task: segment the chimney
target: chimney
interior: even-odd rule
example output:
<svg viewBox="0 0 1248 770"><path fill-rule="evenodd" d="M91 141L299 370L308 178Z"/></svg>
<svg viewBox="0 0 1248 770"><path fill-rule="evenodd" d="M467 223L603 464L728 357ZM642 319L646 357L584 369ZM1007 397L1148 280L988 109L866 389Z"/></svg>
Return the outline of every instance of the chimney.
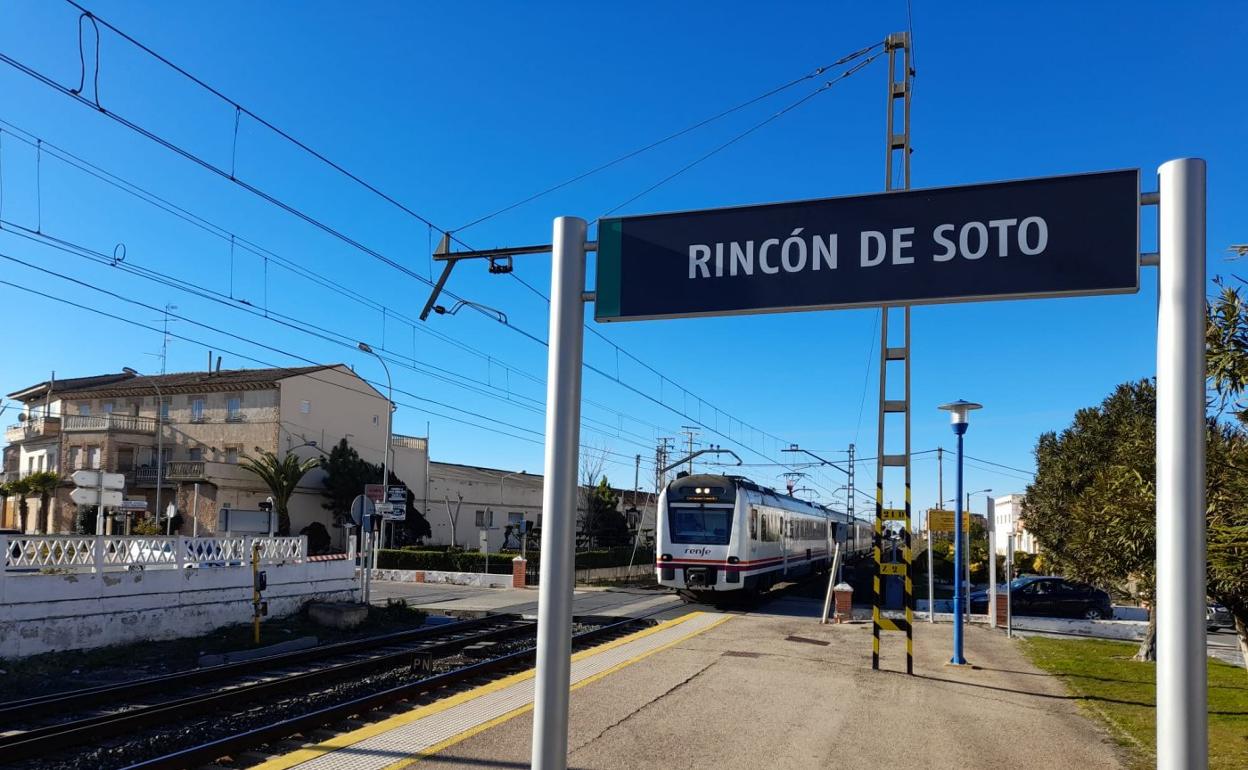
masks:
<svg viewBox="0 0 1248 770"><path fill-rule="evenodd" d="M222 358L221 356L217 356L215 370L215 372L219 374L221 368Z"/></svg>
<svg viewBox="0 0 1248 770"><path fill-rule="evenodd" d="M212 373L213 351L209 350L207 356L208 354L207 367L207 374L211 377Z"/></svg>

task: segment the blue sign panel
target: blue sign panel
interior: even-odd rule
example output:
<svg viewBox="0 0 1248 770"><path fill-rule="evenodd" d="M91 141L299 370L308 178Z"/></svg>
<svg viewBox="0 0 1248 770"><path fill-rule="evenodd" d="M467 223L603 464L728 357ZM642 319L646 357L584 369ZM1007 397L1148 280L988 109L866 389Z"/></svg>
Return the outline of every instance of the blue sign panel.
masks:
<svg viewBox="0 0 1248 770"><path fill-rule="evenodd" d="M710 210L603 219L599 221L595 320L610 321L996 299L1086 295L1135 292L1139 283L1139 170L1127 170L1047 178Z"/></svg>

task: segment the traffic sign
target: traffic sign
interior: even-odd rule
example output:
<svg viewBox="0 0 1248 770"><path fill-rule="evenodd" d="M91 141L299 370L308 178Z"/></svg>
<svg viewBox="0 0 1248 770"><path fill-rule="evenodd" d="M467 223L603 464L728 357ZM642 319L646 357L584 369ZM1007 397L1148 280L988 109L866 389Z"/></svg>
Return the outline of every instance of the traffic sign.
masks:
<svg viewBox="0 0 1248 770"><path fill-rule="evenodd" d="M70 496L72 501L78 505L100 505L108 507L119 506L122 502L122 492L118 490L101 490L88 487L78 487L70 491Z"/></svg>
<svg viewBox="0 0 1248 770"><path fill-rule="evenodd" d="M148 508L148 502L145 500L123 500L115 506L120 510L125 511L146 511Z"/></svg>
<svg viewBox="0 0 1248 770"><path fill-rule="evenodd" d="M123 474L102 472L98 470L82 469L75 471L70 478L77 487L89 487L97 489L101 486L101 475L103 488L107 490L119 490L125 487L125 478Z"/></svg>
<svg viewBox="0 0 1248 770"><path fill-rule="evenodd" d="M1139 284L1139 170L1127 170L984 184L708 210L602 219L599 223L595 320L612 321L995 299L1085 295L1136 292Z"/></svg>
<svg viewBox="0 0 1248 770"><path fill-rule="evenodd" d="M406 517L406 510L408 498L408 488L404 485L390 485L387 490L387 497L390 509L388 513L382 515L389 520L396 521L404 521Z"/></svg>
<svg viewBox="0 0 1248 770"><path fill-rule="evenodd" d="M383 502L385 492L384 485L380 484L366 484L365 487L364 496L376 503Z"/></svg>
<svg viewBox="0 0 1248 770"><path fill-rule="evenodd" d="M954 531L956 518L954 511L942 510L930 510L927 516L927 527L929 531L946 532L950 532ZM970 517L969 512L963 511L963 530L969 532L970 524Z"/></svg>
<svg viewBox="0 0 1248 770"><path fill-rule="evenodd" d="M350 510L350 517L357 526L361 524L366 518L375 514L375 504L370 498L363 495L357 495L353 500ZM379 489L381 485L376 485Z"/></svg>

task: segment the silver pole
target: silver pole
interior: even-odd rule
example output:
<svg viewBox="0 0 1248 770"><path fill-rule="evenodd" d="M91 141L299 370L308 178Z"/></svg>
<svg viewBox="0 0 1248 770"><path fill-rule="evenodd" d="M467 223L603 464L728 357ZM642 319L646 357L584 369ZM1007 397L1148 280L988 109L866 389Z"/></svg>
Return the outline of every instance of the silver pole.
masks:
<svg viewBox="0 0 1248 770"><path fill-rule="evenodd" d="M198 508L200 485L197 481L194 486L194 494L192 510L192 516L193 532L192 537L198 537Z"/></svg>
<svg viewBox="0 0 1248 770"><path fill-rule="evenodd" d="M986 523L988 547L989 597L988 609L989 615L989 625L993 628L997 628L997 586L995 536L995 501L989 495L986 499Z"/></svg>
<svg viewBox="0 0 1248 770"><path fill-rule="evenodd" d="M553 233L545 443L545 483L543 493L543 521L540 573L534 716L532 739L531 767L537 770L566 770L567 757L574 544L583 350L586 221L576 217L560 217L554 220Z"/></svg>
<svg viewBox="0 0 1248 770"><path fill-rule="evenodd" d="M159 385L153 382L157 395L157 444L155 510L155 518L158 522L161 511L161 496L163 453L163 398ZM167 343L167 315L168 309L166 309L166 345ZM162 357L162 376L163 374L164 362Z"/></svg>
<svg viewBox="0 0 1248 770"><path fill-rule="evenodd" d="M1157 668L1157 769L1162 770L1190 770L1208 767L1205 607L1205 296L1206 167L1202 159L1179 159L1166 162L1159 169L1159 298L1157 360Z"/></svg>

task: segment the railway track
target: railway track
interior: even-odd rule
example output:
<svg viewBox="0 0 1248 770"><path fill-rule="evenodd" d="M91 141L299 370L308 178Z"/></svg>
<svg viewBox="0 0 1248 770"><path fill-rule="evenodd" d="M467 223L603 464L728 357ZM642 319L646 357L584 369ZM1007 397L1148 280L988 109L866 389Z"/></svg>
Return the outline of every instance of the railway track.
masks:
<svg viewBox="0 0 1248 770"><path fill-rule="evenodd" d="M477 682L529 664L537 624L516 616L504 615L468 620L132 682L22 700L0 704L0 724L7 726L0 736L0 755L5 767L91 767L170 768L196 767L252 751L264 744L295 738L312 741L323 736L325 726L366 716L380 708L448 688ZM274 712L288 714L305 694L309 707L293 715L266 721L263 708L255 718L234 716L234 722L252 723L244 729L224 731L203 720L253 713L265 703L285 704ZM630 619L588 626L573 638L581 646L633 630L642 621ZM181 730L182 739L200 729L215 736L169 753L160 735ZM99 755L88 754L103 745L120 762L104 762ZM371 677L378 677L371 691L353 692ZM337 686L345 697L325 696ZM330 704L320 706L312 696L318 694Z"/></svg>

